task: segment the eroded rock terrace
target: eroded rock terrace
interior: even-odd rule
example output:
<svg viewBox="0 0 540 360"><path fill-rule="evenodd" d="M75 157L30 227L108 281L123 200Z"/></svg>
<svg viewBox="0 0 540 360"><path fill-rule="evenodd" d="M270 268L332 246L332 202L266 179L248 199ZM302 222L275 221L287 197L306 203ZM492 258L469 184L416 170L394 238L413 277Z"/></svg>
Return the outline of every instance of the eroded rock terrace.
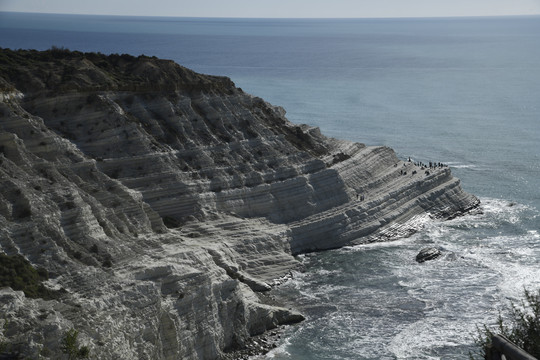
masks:
<svg viewBox="0 0 540 360"><path fill-rule="evenodd" d="M29 357L53 357L60 352L58 339L71 327L80 330L80 339L97 358L148 359L216 359L244 345L249 337L283 324L302 320L300 313L265 303L259 294L299 265L294 254L399 237L416 230L429 217L454 217L478 205L478 199L464 191L446 166L426 170L399 160L391 149L326 138L317 128L287 122L285 111L239 89L227 78L197 74L170 61L142 56L87 54L56 49L44 52L0 50L0 247L5 254L22 254L35 266L49 271L48 287L65 290L57 300L26 298L23 293L6 288L0 290L0 311L9 323L2 336L16 349Z"/></svg>

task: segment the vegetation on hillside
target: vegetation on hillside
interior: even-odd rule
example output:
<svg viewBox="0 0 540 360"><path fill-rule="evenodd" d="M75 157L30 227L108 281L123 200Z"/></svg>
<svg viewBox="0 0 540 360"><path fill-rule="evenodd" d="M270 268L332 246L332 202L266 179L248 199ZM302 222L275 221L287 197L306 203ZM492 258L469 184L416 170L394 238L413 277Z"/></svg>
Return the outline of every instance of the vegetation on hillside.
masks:
<svg viewBox="0 0 540 360"><path fill-rule="evenodd" d="M229 92L234 91L234 83L226 77L204 75L198 74L179 65L170 60L165 60L143 55L135 56L128 54L106 54L91 52L72 51L65 48L53 47L45 51L29 50L13 50L5 48L0 48L0 91L11 91L15 89L28 93L43 91L106 91L115 90L138 91L167 91L184 90L188 91L213 90Z"/></svg>
<svg viewBox="0 0 540 360"><path fill-rule="evenodd" d="M46 270L41 268L35 269L22 255L15 255L9 256L5 254L0 254L0 288L5 287L10 287L15 290L24 292L27 297L34 298L38 298L51 299L56 298L61 294L57 291L47 289L41 282L48 279L48 274Z"/></svg>
<svg viewBox="0 0 540 360"><path fill-rule="evenodd" d="M88 358L90 353L90 349L86 346L78 346L78 337L79 331L72 328L65 333L61 341L61 349L63 353L68 355L68 360L83 359Z"/></svg>
<svg viewBox="0 0 540 360"><path fill-rule="evenodd" d="M479 359L487 359L487 355L491 346L491 340L494 334L500 334L533 356L540 359L540 289L535 293L525 290L524 293L524 299L518 304L511 302L509 312L509 316L505 319L500 313L495 327L491 328L485 325L478 329L478 336L474 339L479 348ZM472 353L470 359L478 359Z"/></svg>

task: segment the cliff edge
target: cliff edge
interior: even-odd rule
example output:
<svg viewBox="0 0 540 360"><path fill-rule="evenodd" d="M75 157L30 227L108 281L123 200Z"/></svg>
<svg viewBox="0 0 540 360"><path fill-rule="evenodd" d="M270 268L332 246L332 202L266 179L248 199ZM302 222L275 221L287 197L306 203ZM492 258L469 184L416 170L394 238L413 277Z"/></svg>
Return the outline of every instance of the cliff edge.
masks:
<svg viewBox="0 0 540 360"><path fill-rule="evenodd" d="M451 218L479 205L478 198L464 192L447 167L424 168L399 160L391 149L326 138L317 128L289 123L284 110L243 92L228 78L197 74L170 61L144 56L106 55L54 49L45 52L0 49L0 252L9 257L20 255L42 274L48 296L0 288L0 316L6 320L0 339L10 350L31 357L56 358L61 351L59 341L70 328L79 331L79 341L90 349L91 356L102 359L218 359L245 345L249 338L282 324L302 321L301 314L266 302L263 293L298 264L293 255L409 235L426 218Z"/></svg>

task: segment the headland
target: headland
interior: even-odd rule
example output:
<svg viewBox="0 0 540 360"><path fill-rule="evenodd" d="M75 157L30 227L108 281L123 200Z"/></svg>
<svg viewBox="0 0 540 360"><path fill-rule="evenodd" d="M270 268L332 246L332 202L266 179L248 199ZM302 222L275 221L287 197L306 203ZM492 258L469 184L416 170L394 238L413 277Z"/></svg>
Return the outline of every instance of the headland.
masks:
<svg viewBox="0 0 540 360"><path fill-rule="evenodd" d="M171 61L144 56L109 55L54 49L43 51L1 49L0 54L0 250L8 256L22 255L31 267L39 270L48 296L4 288L0 290L0 315L8 322L1 339L24 356L50 358L61 352L59 340L71 329L78 331L79 342L89 348L92 355L101 359L218 359L249 344L250 338L282 325L303 320L302 315L268 300L267 292L299 264L294 255L363 243L391 240L415 232L427 219L456 217L479 205L478 198L465 192L448 167L434 166L428 171L412 161L402 161L389 147L371 146L325 137L317 128L288 122L284 109L242 91L228 78L198 74Z"/></svg>

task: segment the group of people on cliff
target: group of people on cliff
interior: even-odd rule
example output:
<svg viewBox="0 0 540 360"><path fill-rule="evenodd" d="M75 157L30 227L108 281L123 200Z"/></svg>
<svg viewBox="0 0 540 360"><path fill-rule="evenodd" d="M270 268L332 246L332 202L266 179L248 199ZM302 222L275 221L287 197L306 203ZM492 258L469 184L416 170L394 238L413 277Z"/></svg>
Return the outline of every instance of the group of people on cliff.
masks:
<svg viewBox="0 0 540 360"><path fill-rule="evenodd" d="M448 165L440 162L431 162L430 160L429 164L425 164L422 162L414 162L412 161L410 157L408 158L408 162L413 162L413 164L416 166L421 167L422 171L423 170L427 168L432 169L448 167Z"/></svg>
<svg viewBox="0 0 540 360"><path fill-rule="evenodd" d="M412 163L416 166L421 168L421 170L425 170L425 175L430 175L429 169L433 169L442 168L448 167L448 165L440 162L431 162L431 161L427 164L422 163L424 162L413 162L409 156L408 161L410 163ZM401 170L400 171L400 175L407 175L407 171ZM417 170L413 170L411 175L413 175L417 174ZM393 166L397 168L397 163ZM404 166L407 164L403 164Z"/></svg>

